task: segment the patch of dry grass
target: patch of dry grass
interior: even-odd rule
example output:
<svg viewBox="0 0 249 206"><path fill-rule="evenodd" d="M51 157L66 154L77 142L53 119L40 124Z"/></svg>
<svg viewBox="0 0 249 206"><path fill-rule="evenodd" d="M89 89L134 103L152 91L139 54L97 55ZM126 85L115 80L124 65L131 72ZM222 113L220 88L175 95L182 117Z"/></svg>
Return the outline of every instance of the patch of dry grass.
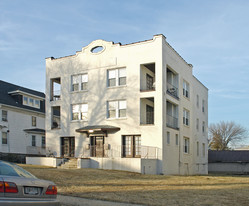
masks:
<svg viewBox="0 0 249 206"><path fill-rule="evenodd" d="M204 206L213 205L249 205L249 176L171 176L149 175L144 175L128 172L107 170L85 169L78 169L66 170L36 166L20 165L38 177L43 179L47 179L53 181L57 184L59 194L96 199L108 200L120 202L134 203L148 205L200 205Z"/></svg>

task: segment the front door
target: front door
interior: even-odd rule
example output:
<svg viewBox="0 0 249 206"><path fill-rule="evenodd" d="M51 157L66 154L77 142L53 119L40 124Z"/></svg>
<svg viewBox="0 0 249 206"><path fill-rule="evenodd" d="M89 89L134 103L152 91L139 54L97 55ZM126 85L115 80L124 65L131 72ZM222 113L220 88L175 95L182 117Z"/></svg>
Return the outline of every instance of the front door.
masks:
<svg viewBox="0 0 249 206"><path fill-rule="evenodd" d="M102 136L91 136L90 139L91 137L90 141L91 147L91 156L94 157L104 157L104 137Z"/></svg>
<svg viewBox="0 0 249 206"><path fill-rule="evenodd" d="M73 137L61 137L61 156L66 157L74 157L75 145L75 138Z"/></svg>

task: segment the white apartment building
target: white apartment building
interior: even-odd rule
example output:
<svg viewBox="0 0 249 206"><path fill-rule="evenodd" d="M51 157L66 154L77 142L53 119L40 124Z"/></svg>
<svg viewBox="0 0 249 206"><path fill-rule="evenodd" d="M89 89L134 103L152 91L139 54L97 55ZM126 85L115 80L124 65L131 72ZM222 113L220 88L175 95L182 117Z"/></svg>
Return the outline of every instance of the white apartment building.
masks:
<svg viewBox="0 0 249 206"><path fill-rule="evenodd" d="M0 158L3 159L15 161L24 162L27 155L39 156L41 155L45 156L46 154L45 143L45 94L43 93L26 88L3 81L0 80Z"/></svg>
<svg viewBox="0 0 249 206"><path fill-rule="evenodd" d="M169 44L163 35L154 35L153 39L124 45L102 40L95 40L74 55L58 58L46 58L46 129L47 147L57 157L78 157L78 167L84 167L125 170L151 174L177 174L181 175L204 174L208 173L207 137L208 115L208 90L192 73L193 67L184 60Z"/></svg>

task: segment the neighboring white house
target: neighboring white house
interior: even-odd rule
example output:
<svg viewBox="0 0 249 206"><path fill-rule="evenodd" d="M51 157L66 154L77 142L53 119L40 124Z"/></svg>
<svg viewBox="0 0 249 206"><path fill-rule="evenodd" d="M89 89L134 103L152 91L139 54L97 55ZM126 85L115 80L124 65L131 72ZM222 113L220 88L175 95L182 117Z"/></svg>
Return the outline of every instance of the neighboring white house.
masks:
<svg viewBox="0 0 249 206"><path fill-rule="evenodd" d="M74 55L58 58L46 58L46 131L47 145L56 157L79 157L78 167L85 167L126 170L143 173L158 174L207 174L208 170L207 153L208 100L208 89L192 75L192 65L187 63L168 43L163 35L155 35L153 39L125 45L101 40L95 40Z"/></svg>
<svg viewBox="0 0 249 206"><path fill-rule="evenodd" d="M8 159L11 157L17 160L24 159L25 161L25 156L30 155L46 155L45 142L45 94L40 92L19 86L6 82L0 80L0 157Z"/></svg>

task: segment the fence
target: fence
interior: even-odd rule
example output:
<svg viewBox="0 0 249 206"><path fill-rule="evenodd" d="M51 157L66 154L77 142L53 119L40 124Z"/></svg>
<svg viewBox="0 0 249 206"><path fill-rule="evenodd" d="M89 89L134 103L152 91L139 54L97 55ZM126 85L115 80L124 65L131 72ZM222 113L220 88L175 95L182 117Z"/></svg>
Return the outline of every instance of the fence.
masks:
<svg viewBox="0 0 249 206"><path fill-rule="evenodd" d="M133 146L126 146L128 145L122 146L113 145L107 144L105 144L101 146L95 145L96 146L87 145L83 148L80 156L83 158L96 157L105 157L109 158L120 157L136 157L144 159L158 159L161 155L161 151L162 150L157 147L145 146L137 146L139 147Z"/></svg>

